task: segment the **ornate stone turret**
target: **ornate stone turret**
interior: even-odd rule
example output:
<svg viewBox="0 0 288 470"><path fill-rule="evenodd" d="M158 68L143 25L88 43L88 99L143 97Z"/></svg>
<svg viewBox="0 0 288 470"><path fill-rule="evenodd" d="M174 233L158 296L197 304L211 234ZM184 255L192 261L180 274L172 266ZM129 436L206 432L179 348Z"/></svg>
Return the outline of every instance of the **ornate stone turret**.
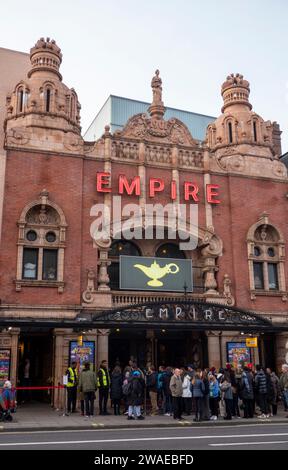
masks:
<svg viewBox="0 0 288 470"><path fill-rule="evenodd" d="M247 108L251 110L252 106L249 102L249 95L250 93L249 82L242 77L244 76L238 73L236 75L232 74L227 76L226 80L223 84L221 93L224 101L224 104L221 110L223 113L229 109L233 106L238 105L243 105L237 108Z"/></svg>
<svg viewBox="0 0 288 470"><path fill-rule="evenodd" d="M69 89L62 81L62 77L59 71L62 60L61 50L54 40L40 38L30 52L31 68L26 78L16 85L12 93L8 95L6 100L7 110L7 116L5 121L6 139L6 146L23 146L63 151L63 144L66 150L78 152L82 144L80 121L80 106L77 95L74 89ZM46 128L48 134L44 136Z"/></svg>
<svg viewBox="0 0 288 470"><path fill-rule="evenodd" d="M165 113L165 109L164 104L162 100L162 81L160 77L159 76L159 71L158 68L155 72L155 76L152 78L151 85L153 93L153 100L151 105L148 110L152 118L161 119L163 119L163 117Z"/></svg>
<svg viewBox="0 0 288 470"><path fill-rule="evenodd" d="M271 177L272 174L281 178L285 177L287 173L285 166L278 160L281 153L281 146L279 125L275 122L265 121L257 114L252 110L252 106L249 101L250 89L250 84L240 73L234 74L230 74L222 85L221 92L224 102L222 109L222 113L216 121L208 126L206 137L208 146L213 156L217 163L217 167L225 171L247 174L257 176L264 176Z"/></svg>
<svg viewBox="0 0 288 470"><path fill-rule="evenodd" d="M41 71L50 72L56 74L62 81L62 77L59 71L60 65L62 61L62 56L61 49L57 45L55 41L47 38L45 42L44 38L40 38L37 42L34 47L30 49L30 57L32 68L28 74L29 79L33 73Z"/></svg>

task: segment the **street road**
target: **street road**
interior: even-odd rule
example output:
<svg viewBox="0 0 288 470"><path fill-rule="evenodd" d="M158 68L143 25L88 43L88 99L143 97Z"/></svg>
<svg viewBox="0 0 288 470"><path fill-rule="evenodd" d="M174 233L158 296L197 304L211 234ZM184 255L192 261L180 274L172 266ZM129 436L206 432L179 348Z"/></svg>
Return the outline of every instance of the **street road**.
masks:
<svg viewBox="0 0 288 470"><path fill-rule="evenodd" d="M277 424L229 426L181 428L158 428L106 430L105 429L93 430L9 432L0 432L0 450L21 450L30 449L47 450L76 449L95 450L160 450L218 450L233 449L242 450L246 449L265 450L271 450L275 449L288 450L288 421L287 424Z"/></svg>

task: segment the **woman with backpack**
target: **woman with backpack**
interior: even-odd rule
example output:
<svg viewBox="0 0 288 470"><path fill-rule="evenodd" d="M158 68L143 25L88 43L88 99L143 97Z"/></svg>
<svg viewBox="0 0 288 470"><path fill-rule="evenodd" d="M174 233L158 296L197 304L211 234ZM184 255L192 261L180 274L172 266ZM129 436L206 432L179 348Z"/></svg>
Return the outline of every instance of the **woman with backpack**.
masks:
<svg viewBox="0 0 288 470"><path fill-rule="evenodd" d="M144 382L139 371L138 370L134 370L131 377L128 380L127 384L123 384L122 391L123 389L123 394L127 394L128 414L127 420L137 419L140 420L146 419L141 415L141 407L144 401Z"/></svg>

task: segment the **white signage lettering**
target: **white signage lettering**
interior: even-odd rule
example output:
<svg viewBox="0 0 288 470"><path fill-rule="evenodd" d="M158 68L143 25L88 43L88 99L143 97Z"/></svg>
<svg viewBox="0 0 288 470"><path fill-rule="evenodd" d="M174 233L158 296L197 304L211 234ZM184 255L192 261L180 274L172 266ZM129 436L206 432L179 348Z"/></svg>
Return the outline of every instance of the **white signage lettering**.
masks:
<svg viewBox="0 0 288 470"><path fill-rule="evenodd" d="M145 311L146 319L153 319L153 311L150 309L146 309Z"/></svg>
<svg viewBox="0 0 288 470"><path fill-rule="evenodd" d="M225 313L223 310L220 310L218 314L219 314L219 320L225 320L225 317L221 315Z"/></svg>
<svg viewBox="0 0 288 470"><path fill-rule="evenodd" d="M212 311L210 310L205 310L205 319L208 320L212 320Z"/></svg>
<svg viewBox="0 0 288 470"><path fill-rule="evenodd" d="M162 314L165 314L165 318L168 319L168 310L167 308L163 308L165 309L160 308L159 315L160 319L164 318L162 316Z"/></svg>

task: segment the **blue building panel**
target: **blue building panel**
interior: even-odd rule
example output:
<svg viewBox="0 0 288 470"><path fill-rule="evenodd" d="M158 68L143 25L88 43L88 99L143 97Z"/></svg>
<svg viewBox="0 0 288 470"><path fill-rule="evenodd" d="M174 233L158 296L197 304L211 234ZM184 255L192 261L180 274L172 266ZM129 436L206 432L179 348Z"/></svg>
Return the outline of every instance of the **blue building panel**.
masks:
<svg viewBox="0 0 288 470"><path fill-rule="evenodd" d="M143 113L147 113L150 103L143 102L116 96L110 95L106 102L93 121L84 135L84 139L88 141L95 140L101 137L104 132L105 125L109 125L112 133L123 128L129 119L136 114ZM205 138L207 126L217 118L215 117L209 116L167 107L164 118L167 119L174 117L183 122L188 128L194 139L199 140L204 140Z"/></svg>

